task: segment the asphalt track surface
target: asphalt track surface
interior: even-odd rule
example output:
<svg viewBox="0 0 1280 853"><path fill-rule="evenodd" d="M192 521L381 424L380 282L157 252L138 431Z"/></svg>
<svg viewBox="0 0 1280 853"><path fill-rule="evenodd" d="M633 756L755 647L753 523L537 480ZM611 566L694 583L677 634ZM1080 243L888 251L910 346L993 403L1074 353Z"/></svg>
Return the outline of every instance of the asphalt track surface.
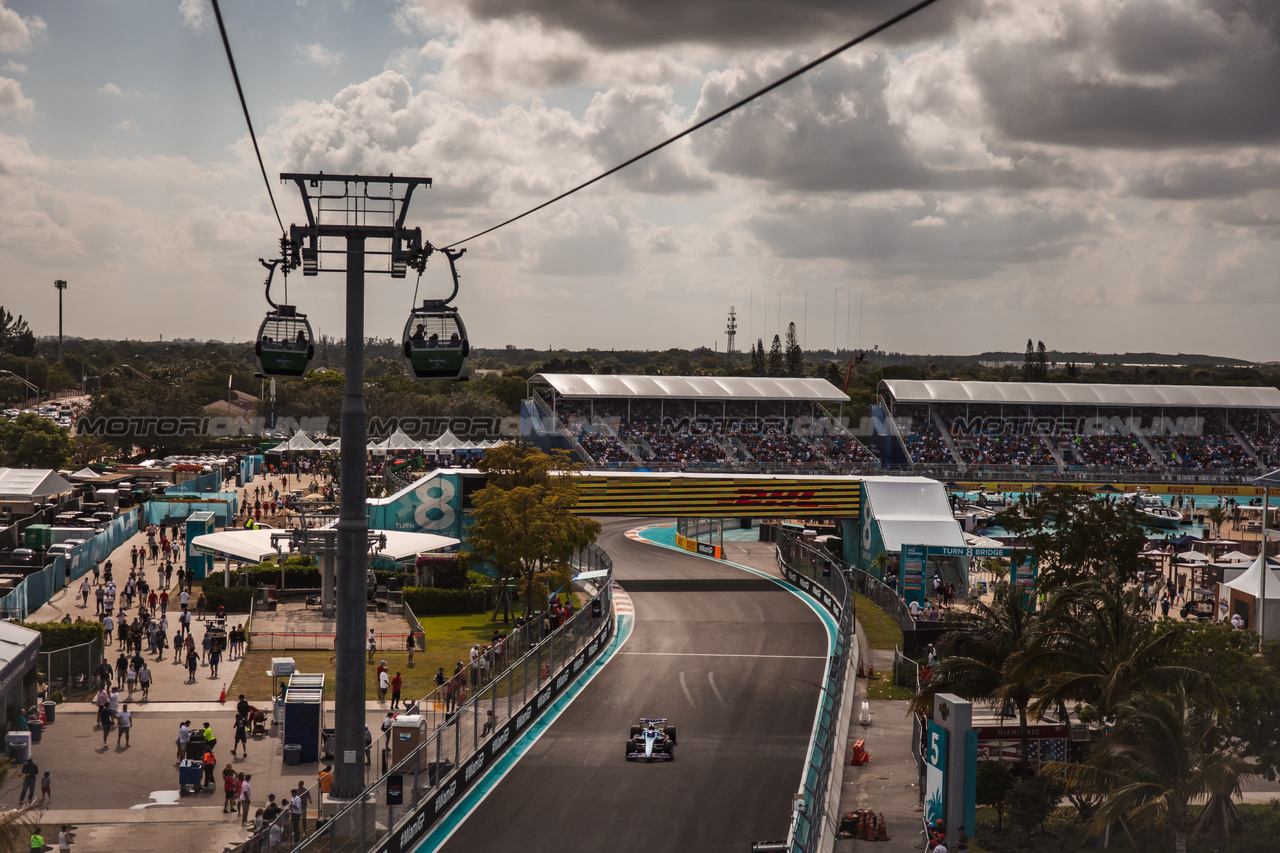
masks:
<svg viewBox="0 0 1280 853"><path fill-rule="evenodd" d="M745 851L753 841L786 839L792 794L799 789L825 669L828 639L821 621L806 603L778 585L738 569L626 538L624 531L650 520L606 520L600 543L614 559L614 576L635 602L635 628L628 642L440 849L451 852L510 851L653 853L657 851ZM678 730L674 761L650 764L623 759L628 729L642 717L669 717Z"/></svg>

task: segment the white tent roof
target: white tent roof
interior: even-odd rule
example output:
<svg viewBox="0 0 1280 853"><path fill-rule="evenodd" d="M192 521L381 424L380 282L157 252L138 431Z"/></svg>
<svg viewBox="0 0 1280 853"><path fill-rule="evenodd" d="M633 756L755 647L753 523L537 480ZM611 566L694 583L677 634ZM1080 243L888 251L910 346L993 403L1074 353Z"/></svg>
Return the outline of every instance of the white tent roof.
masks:
<svg viewBox="0 0 1280 853"><path fill-rule="evenodd" d="M957 403L1083 405L1124 407L1143 406L1280 409L1280 389L1264 387L1144 385L957 381L953 380L895 380L882 380L881 385L897 403Z"/></svg>
<svg viewBox="0 0 1280 853"><path fill-rule="evenodd" d="M70 479L82 480L95 479L100 476L100 474L87 466L69 475Z"/></svg>
<svg viewBox="0 0 1280 853"><path fill-rule="evenodd" d="M560 396L571 398L590 398L597 397L740 400L787 400L847 402L849 396L824 379L810 378L614 375L570 374L537 374L529 380L547 382Z"/></svg>
<svg viewBox="0 0 1280 853"><path fill-rule="evenodd" d="M1230 563L1252 561L1254 557L1239 551L1232 551L1221 555L1217 561L1220 562Z"/></svg>
<svg viewBox="0 0 1280 853"><path fill-rule="evenodd" d="M307 436L305 432L300 430L296 433L287 441L280 444L273 448L273 452L298 451L314 451L320 449L320 446Z"/></svg>
<svg viewBox="0 0 1280 853"><path fill-rule="evenodd" d="M1252 595L1255 599L1260 597L1262 582L1262 558L1260 554L1254 561L1251 566L1238 577L1230 582L1221 584L1219 588L1219 597L1226 599L1225 590L1232 589L1247 595ZM1280 575L1274 567L1267 567L1268 575L1266 582L1266 600L1280 599Z"/></svg>
<svg viewBox="0 0 1280 853"><path fill-rule="evenodd" d="M271 541L272 534L284 531L269 529L251 530L226 530L194 537L191 542L196 551L213 556L219 560L229 556L232 561L257 563L277 553ZM393 560L400 561L412 558L419 554L440 550L460 543L455 538L433 534L389 530L378 532L386 534L387 544L384 550L376 552Z"/></svg>
<svg viewBox="0 0 1280 853"><path fill-rule="evenodd" d="M428 443L428 449L437 450L447 450L462 449L466 447L467 443L462 441L455 436L452 431L447 429L443 434Z"/></svg>
<svg viewBox="0 0 1280 853"><path fill-rule="evenodd" d="M966 544L961 527L954 517L943 485L937 481L923 477L884 477L865 477L863 484L868 506L863 508L879 523L886 551L900 551L903 544L964 547Z"/></svg>
<svg viewBox="0 0 1280 853"><path fill-rule="evenodd" d="M15 500L28 500L47 497L69 491L76 488L52 469L0 468L0 499Z"/></svg>
<svg viewBox="0 0 1280 853"><path fill-rule="evenodd" d="M375 445L381 450L411 450L418 449L419 443L411 439L405 434L401 428L397 427L395 431L383 441Z"/></svg>

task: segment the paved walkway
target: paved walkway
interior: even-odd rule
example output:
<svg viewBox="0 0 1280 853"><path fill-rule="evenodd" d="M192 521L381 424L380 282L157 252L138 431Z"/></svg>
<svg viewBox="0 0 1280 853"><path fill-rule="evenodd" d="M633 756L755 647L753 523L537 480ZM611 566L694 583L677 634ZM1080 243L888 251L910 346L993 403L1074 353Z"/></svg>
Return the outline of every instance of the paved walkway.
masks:
<svg viewBox="0 0 1280 853"><path fill-rule="evenodd" d="M153 681L149 701L217 701L224 684L230 684L239 668L240 660L223 659L215 676L206 665L200 666L195 682L189 682L187 670L179 663L173 663L173 651L170 647L159 661L154 654L144 654L152 671ZM69 615L74 619L96 621L94 595L91 590L88 606L79 597L80 579L76 579L28 618L34 622L56 622ZM131 546L146 546L146 533L140 532L119 546L109 557L113 564L113 574L119 589L129 572ZM108 662L114 663L119 650L114 637L103 651ZM176 627L176 615L181 609L175 605L168 607L170 642ZM204 632L202 620L193 617L192 628L199 649ZM147 561L143 564L149 584L155 580L157 562ZM193 587L192 601L199 594L200 586L198 582ZM138 612L136 599L135 608L125 610L132 617ZM117 608L124 600L117 598ZM86 575L92 584L92 573ZM228 618L233 622L237 613Z"/></svg>

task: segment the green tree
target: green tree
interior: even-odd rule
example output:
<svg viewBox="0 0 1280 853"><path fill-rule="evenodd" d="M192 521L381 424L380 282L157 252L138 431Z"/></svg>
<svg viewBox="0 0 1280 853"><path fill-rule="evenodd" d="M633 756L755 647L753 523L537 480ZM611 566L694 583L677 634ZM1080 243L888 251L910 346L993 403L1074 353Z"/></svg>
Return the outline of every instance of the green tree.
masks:
<svg viewBox="0 0 1280 853"><path fill-rule="evenodd" d="M0 353L26 358L35 357L35 341L33 333L21 315L16 316L0 305Z"/></svg>
<svg viewBox="0 0 1280 853"><path fill-rule="evenodd" d="M779 336L775 335L769 351L767 363L767 375L773 377L779 377L785 375L785 365L783 349L781 340Z"/></svg>
<svg viewBox="0 0 1280 853"><path fill-rule="evenodd" d="M1012 536L1027 543L1026 551L1038 567L1038 585L1041 590L1050 590L1080 580L1115 565L1125 580L1137 579L1140 571L1150 565L1146 559L1139 556L1146 543L1146 533L1136 512L1130 504L1104 502L1083 491L1065 486L1057 486L1041 494L1036 502L999 514L998 521Z"/></svg>
<svg viewBox="0 0 1280 853"><path fill-rule="evenodd" d="M85 429L79 424L84 423L103 425L106 419L126 419L127 429L121 434L113 431L100 437L126 455L133 455L135 447L148 454L160 451L173 452L198 446L203 438L197 431L176 429L174 419L203 417L205 401L191 383L171 385L159 380L153 380L136 371L121 371L114 378L111 384L93 396L91 404L77 425L77 430Z"/></svg>
<svg viewBox="0 0 1280 853"><path fill-rule="evenodd" d="M1003 817L1007 802L1007 797L1015 782L1015 778L1011 770L1001 761L978 761L976 773L976 803L994 808L997 813L997 831L1003 831Z"/></svg>
<svg viewBox="0 0 1280 853"><path fill-rule="evenodd" d="M525 599L525 616L534 609L534 603L544 599L549 584L563 585L568 582L568 558L595 540L601 529L597 521L572 514L578 500L578 490L573 474L581 466L573 465L562 451L550 455L530 446L511 443L491 449L478 466L487 474L487 485L473 496L473 518L466 555L467 560L487 560L498 570L501 586L494 616L502 609L504 621L510 618L510 602L506 595L505 577L517 576Z"/></svg>
<svg viewBox="0 0 1280 853"><path fill-rule="evenodd" d="M939 693L953 693L967 699L990 701L1002 708L1009 704L1017 710L1022 742L1022 764L1027 767L1029 752L1028 708L1040 675L1029 668L1018 669L1010 664L1028 647L1036 618L1022 592L1005 580L997 580L990 603L978 600L973 603L971 615L946 634L942 645L944 652L930 678L913 702L917 710L927 712L932 709L934 696Z"/></svg>
<svg viewBox="0 0 1280 853"><path fill-rule="evenodd" d="M8 467L42 468L61 469L67 466L71 455L72 441L68 430L34 414L24 414L15 419L0 421L0 465Z"/></svg>
<svg viewBox="0 0 1280 853"><path fill-rule="evenodd" d="M792 377L800 377L804 371L804 359L803 352L798 339L795 322L791 322L788 326L785 349L785 363L786 375Z"/></svg>
<svg viewBox="0 0 1280 853"><path fill-rule="evenodd" d="M1042 772L1083 790L1093 791L1104 798L1094 817L1095 829L1100 831L1116 820L1127 820L1171 827L1174 834L1174 851L1186 852L1188 834L1193 828L1189 807L1192 801L1205 801L1211 814L1241 795L1241 783L1253 774L1251 765L1242 757L1221 747L1222 739L1217 710L1195 701L1181 684L1166 691L1139 690L1117 706L1117 721L1104 739L1093 746L1088 763L1050 762Z"/></svg>
<svg viewBox="0 0 1280 853"><path fill-rule="evenodd" d="M1227 515L1225 508L1216 505L1209 508L1206 513L1206 518L1211 524L1216 536L1220 531L1221 525L1225 522Z"/></svg>
<svg viewBox="0 0 1280 853"><path fill-rule="evenodd" d="M1204 672L1171 659L1171 651L1186 622L1157 631L1150 602L1140 586L1132 583L1113 567L1052 593L1029 644L1010 661L1012 672L1043 676L1030 710L1037 714L1050 707L1064 707L1074 702L1087 703L1098 716L1108 719L1136 690L1186 685L1205 703L1222 706L1222 696Z"/></svg>
<svg viewBox="0 0 1280 853"><path fill-rule="evenodd" d="M1035 380L1036 370L1035 352L1032 339L1027 339L1026 350L1022 367L1022 377L1023 381L1030 382Z"/></svg>
<svg viewBox="0 0 1280 853"><path fill-rule="evenodd" d="M1036 371L1036 381L1044 382L1048 380L1048 374L1047 351L1043 341L1038 341L1035 361Z"/></svg>
<svg viewBox="0 0 1280 853"><path fill-rule="evenodd" d="M754 376L764 376L767 372L767 368L766 355L762 339L758 339L751 352L751 371Z"/></svg>

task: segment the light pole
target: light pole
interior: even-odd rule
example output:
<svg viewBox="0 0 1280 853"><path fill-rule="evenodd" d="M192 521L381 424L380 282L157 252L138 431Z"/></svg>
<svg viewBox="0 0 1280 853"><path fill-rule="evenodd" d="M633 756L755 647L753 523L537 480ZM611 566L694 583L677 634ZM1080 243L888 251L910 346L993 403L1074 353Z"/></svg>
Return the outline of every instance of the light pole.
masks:
<svg viewBox="0 0 1280 853"><path fill-rule="evenodd" d="M363 393L364 287L366 255L386 257L392 277L403 278L410 264L420 270L431 247L424 247L420 230L403 227L413 191L419 186L431 187L431 178L419 177L294 174L281 174L282 181L295 183L306 207L307 226L291 225L290 240L306 277L320 272L321 239L327 237L345 241L346 317L345 390L340 419L340 499L336 538L335 711L335 768L331 796L354 800L364 789L363 763L366 683L365 648L368 550L365 484L367 469L367 410ZM370 239L387 250L367 247Z"/></svg>
<svg viewBox="0 0 1280 853"><path fill-rule="evenodd" d="M55 280L55 286L58 292L59 309L58 307L59 320L58 359L59 363L63 360L63 293L67 287L67 282L64 280Z"/></svg>

